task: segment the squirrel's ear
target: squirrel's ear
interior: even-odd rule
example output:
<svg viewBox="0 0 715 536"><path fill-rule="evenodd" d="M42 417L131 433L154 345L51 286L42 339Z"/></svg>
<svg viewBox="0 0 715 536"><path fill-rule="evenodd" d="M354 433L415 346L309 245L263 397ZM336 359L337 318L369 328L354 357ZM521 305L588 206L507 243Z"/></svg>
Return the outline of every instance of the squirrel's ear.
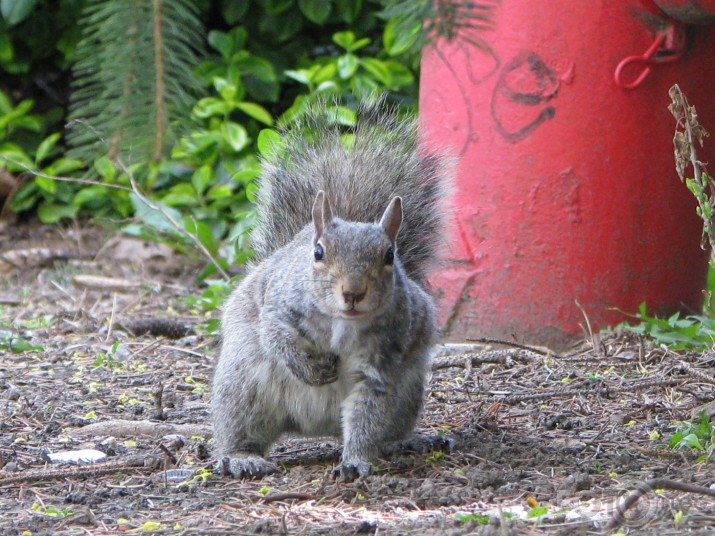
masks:
<svg viewBox="0 0 715 536"><path fill-rule="evenodd" d="M402 201L400 197L394 197L385 211L380 221L380 226L384 229L390 240L394 243L402 222L403 216L402 205Z"/></svg>
<svg viewBox="0 0 715 536"><path fill-rule="evenodd" d="M314 242L317 242L322 235L325 228L332 222L333 217L329 201L324 191L320 190L317 194L312 209L312 216L315 229L315 235Z"/></svg>

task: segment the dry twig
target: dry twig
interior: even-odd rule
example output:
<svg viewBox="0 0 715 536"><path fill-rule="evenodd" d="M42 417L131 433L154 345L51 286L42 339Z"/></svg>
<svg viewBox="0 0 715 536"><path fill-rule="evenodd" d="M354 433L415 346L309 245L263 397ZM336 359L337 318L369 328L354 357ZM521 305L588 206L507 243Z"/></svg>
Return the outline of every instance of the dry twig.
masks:
<svg viewBox="0 0 715 536"><path fill-rule="evenodd" d="M625 498L619 505L611 518L604 528L605 532L615 529L625 521L624 516L625 512L635 505L639 499L651 491L661 489L685 492L686 493L694 493L708 496L715 497L715 490L701 486L671 480L663 478L656 478L640 483L635 492Z"/></svg>

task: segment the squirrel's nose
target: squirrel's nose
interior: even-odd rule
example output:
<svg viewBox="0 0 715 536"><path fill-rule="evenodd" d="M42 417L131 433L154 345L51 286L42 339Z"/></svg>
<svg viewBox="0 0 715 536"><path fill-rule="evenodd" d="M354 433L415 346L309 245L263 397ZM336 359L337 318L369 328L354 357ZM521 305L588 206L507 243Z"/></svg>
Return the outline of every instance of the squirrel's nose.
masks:
<svg viewBox="0 0 715 536"><path fill-rule="evenodd" d="M343 291L342 294L345 301L348 304L354 305L360 302L364 299L366 295L366 291L355 292L349 291Z"/></svg>

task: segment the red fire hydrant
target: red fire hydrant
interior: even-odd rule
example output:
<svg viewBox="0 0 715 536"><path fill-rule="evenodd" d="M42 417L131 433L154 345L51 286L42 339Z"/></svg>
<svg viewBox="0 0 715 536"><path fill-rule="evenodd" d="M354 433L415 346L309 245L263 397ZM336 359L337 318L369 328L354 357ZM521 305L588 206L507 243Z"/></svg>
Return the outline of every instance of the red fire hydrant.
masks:
<svg viewBox="0 0 715 536"><path fill-rule="evenodd" d="M701 308L708 256L700 248L701 224L695 213L695 201L675 173L672 141L675 123L668 109L668 89L677 82L698 110L702 125L715 131L715 24L690 25L715 21L715 1L655 0L593 0L589 2L509 0L495 4L496 31L479 34L489 47L476 48L469 36L432 47L423 57L420 104L421 124L428 138L440 146L450 145L459 159L454 200L455 234L449 265L432 280L441 300L442 324L447 338L488 337L551 345L557 349L584 335L585 314L594 330L625 320L621 311L634 312L644 300L650 312L697 311ZM715 140L698 153L702 161L715 163Z"/></svg>

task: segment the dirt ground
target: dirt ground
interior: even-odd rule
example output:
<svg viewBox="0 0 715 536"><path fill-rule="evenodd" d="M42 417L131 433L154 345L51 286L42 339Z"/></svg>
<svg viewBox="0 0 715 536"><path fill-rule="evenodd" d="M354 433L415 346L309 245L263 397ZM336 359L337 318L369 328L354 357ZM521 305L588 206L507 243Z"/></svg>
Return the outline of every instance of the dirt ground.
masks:
<svg viewBox="0 0 715 536"><path fill-rule="evenodd" d="M349 484L332 481L331 470L339 460L340 444L334 439L285 438L270 455L285 470L258 481L238 481L212 474L209 399L211 370L219 342L199 327L217 313L191 309L184 298L201 293L192 283L198 267L165 249L95 229L13 225L0 229L0 344L15 335L42 349L17 353L0 347L0 534L18 535L195 534L597 534L614 532L607 526L621 500L641 487L643 494L615 530L627 534L700 534L715 530L715 498L698 493L699 487L715 490L715 468L711 456L701 460L689 449L664 449L679 424L715 401L715 354L676 353L647 344L634 335L599 336L564 354L494 345L446 349L436 359L419 432L450 436L458 442L453 452L405 453L381 462L375 475ZM97 463L73 465L47 462L52 453L94 448L107 456Z"/></svg>

